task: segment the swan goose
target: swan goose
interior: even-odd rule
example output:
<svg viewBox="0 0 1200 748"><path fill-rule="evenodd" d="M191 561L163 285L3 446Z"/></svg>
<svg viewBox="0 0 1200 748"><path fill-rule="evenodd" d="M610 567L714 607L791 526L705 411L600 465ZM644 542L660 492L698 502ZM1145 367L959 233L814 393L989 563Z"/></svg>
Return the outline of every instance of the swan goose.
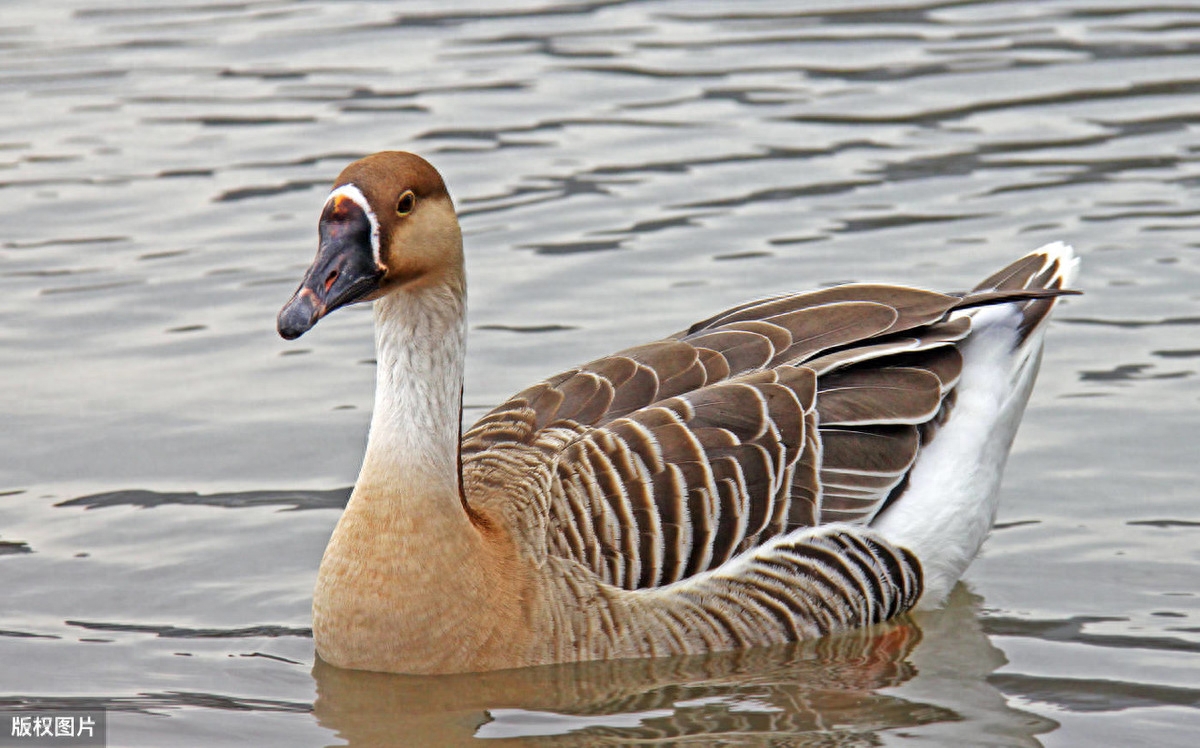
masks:
<svg viewBox="0 0 1200 748"><path fill-rule="evenodd" d="M314 593L312 631L322 660L346 668L409 673L469 672L580 660L686 654L781 643L869 625L912 609L938 605L977 553L994 519L1000 475L1038 368L1046 318L1078 268L1071 248L1059 243L1043 247L987 278L968 294L944 294L898 286L855 284L769 298L736 306L662 340L631 348L552 377L515 395L461 433L466 291L461 232L447 187L433 166L412 153L382 152L352 163L339 175L320 216L318 255L277 320L280 335L294 340L332 310L356 302L374 300L377 376L373 417L360 476L323 556Z"/></svg>

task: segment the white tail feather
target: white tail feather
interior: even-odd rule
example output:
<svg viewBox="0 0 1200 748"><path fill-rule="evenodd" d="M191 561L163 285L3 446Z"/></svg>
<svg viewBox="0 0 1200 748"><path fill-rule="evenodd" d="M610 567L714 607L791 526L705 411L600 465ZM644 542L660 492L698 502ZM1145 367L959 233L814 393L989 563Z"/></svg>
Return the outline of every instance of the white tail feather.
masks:
<svg viewBox="0 0 1200 748"><path fill-rule="evenodd" d="M962 346L963 369L953 410L930 444L924 448L910 474L907 490L871 524L887 539L914 552L923 566L925 590L917 607L925 608L939 606L981 547L995 519L1001 475L1039 367L1047 317L1021 341L1021 307L1017 304L999 304L962 312L972 316L972 332ZM1067 287L1077 275L1079 262L1070 246L1056 241L1031 254L1044 256L1043 270L1058 261L1058 271L1046 286Z"/></svg>

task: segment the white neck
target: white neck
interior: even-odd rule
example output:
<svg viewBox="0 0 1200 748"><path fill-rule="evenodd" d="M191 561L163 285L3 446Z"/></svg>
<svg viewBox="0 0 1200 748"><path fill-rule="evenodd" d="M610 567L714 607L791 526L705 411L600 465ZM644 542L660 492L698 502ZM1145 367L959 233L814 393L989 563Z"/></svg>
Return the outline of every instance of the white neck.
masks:
<svg viewBox="0 0 1200 748"><path fill-rule="evenodd" d="M461 289L432 284L393 292L375 302L375 326L377 361L375 405L360 482L388 484L393 495L459 494L459 467L458 460L465 345L465 295Z"/></svg>

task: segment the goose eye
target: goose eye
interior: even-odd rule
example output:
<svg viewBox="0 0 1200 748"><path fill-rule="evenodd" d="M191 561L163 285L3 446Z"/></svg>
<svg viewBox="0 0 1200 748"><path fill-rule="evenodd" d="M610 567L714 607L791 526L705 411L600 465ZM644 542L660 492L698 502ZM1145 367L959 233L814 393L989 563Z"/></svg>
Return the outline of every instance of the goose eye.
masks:
<svg viewBox="0 0 1200 748"><path fill-rule="evenodd" d="M412 191L407 191L400 196L396 210L399 215L407 215L412 211L415 205L415 196Z"/></svg>

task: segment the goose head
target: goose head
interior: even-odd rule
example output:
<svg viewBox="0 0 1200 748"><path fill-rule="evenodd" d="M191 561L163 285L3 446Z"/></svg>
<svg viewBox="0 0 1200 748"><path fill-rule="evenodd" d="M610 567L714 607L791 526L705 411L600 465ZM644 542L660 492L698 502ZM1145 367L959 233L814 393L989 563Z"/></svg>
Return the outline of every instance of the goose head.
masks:
<svg viewBox="0 0 1200 748"><path fill-rule="evenodd" d="M355 162L343 169L323 207L319 223L319 244L316 257L293 296L281 310L276 323L279 334L289 340L299 337L333 310L358 302L371 301L393 293L430 287L447 288L463 294L463 267L461 234L450 196L439 173L421 157L405 152L380 152Z"/></svg>

